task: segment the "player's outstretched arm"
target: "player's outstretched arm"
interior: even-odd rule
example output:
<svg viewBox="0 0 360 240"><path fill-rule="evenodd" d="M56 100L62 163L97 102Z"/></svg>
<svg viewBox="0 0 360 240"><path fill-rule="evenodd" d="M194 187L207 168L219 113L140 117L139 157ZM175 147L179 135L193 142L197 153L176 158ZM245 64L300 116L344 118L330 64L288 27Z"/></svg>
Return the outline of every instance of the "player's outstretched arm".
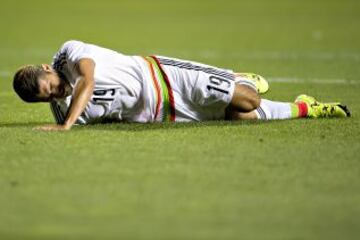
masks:
<svg viewBox="0 0 360 240"><path fill-rule="evenodd" d="M52 125L42 126L36 129L45 131L60 130L69 130L84 110L90 99L93 93L94 88L95 84L94 79L94 74L95 62L91 59L82 59L77 63L78 69L79 75L80 75L76 82L73 92L72 96L72 100L67 117L63 125Z"/></svg>

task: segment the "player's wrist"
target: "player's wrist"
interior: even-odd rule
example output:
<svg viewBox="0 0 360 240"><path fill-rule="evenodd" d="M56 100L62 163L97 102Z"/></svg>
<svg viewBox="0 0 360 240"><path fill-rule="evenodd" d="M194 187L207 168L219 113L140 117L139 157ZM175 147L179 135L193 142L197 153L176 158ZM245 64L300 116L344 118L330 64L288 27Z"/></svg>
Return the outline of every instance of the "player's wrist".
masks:
<svg viewBox="0 0 360 240"><path fill-rule="evenodd" d="M66 122L61 126L66 130L70 130L72 126L72 124Z"/></svg>

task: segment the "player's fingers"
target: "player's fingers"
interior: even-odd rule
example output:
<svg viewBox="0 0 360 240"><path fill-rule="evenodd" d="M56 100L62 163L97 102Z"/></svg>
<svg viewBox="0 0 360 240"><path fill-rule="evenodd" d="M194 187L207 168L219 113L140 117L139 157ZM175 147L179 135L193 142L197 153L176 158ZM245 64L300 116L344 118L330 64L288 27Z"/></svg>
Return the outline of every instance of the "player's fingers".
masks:
<svg viewBox="0 0 360 240"><path fill-rule="evenodd" d="M53 127L55 126L50 125L46 125L44 126L38 126L33 128L33 130L40 131L46 131L57 130L57 129Z"/></svg>
<svg viewBox="0 0 360 240"><path fill-rule="evenodd" d="M45 131L49 128L46 126L38 126L36 127L35 127L31 130L38 131Z"/></svg>
<svg viewBox="0 0 360 240"><path fill-rule="evenodd" d="M32 129L34 130L41 131L66 131L70 129L71 128L66 127L63 125L47 125L43 126L39 126Z"/></svg>

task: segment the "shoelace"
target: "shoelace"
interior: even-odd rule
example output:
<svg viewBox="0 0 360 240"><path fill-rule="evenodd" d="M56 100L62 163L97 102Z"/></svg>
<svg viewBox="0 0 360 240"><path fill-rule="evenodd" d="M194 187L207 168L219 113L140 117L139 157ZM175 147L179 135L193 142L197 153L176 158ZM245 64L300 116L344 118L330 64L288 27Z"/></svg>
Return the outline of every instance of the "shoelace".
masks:
<svg viewBox="0 0 360 240"><path fill-rule="evenodd" d="M335 111L335 107L333 106L332 106L325 104L318 104L313 106L316 108L314 109L318 115L320 115L324 117L329 117L333 115Z"/></svg>

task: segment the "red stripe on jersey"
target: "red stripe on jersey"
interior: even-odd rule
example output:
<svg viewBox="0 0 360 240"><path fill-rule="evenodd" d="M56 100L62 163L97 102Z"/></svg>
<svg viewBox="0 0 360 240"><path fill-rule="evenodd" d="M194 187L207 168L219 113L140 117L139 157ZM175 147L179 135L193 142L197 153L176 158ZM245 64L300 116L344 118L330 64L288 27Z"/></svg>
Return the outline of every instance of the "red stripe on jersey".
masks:
<svg viewBox="0 0 360 240"><path fill-rule="evenodd" d="M170 83L169 79L162 67L159 60L158 60L156 56L152 55L153 56L149 56L155 60L163 76L167 86L169 95L170 111L170 121L175 121L175 116L176 118L175 111L175 103L172 89Z"/></svg>

